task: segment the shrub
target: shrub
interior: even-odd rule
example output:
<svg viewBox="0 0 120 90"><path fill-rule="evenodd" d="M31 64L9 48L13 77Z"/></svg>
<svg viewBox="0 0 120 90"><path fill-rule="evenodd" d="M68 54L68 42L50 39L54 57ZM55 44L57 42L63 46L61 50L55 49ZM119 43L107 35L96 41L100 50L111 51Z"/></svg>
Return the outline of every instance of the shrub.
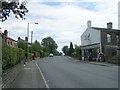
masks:
<svg viewBox="0 0 120 90"><path fill-rule="evenodd" d="M19 63L20 61L21 63L21 59L22 61L25 57L25 51L19 48L14 48L9 46L8 47L4 41L3 43L2 47L3 45L2 50L2 66L3 70L5 70Z"/></svg>

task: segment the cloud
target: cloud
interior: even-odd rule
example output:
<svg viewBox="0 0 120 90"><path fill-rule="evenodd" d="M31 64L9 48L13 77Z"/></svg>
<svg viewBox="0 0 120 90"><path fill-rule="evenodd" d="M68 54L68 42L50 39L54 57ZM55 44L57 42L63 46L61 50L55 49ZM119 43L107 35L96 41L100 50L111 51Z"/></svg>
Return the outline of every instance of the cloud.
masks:
<svg viewBox="0 0 120 90"><path fill-rule="evenodd" d="M36 40L40 41L44 38L48 36L50 36L55 39L59 47L58 49L61 50L61 48L65 45L69 45L70 42L72 42L79 45L81 44L81 40L80 38L81 34L85 31L87 25L86 24L88 20L91 20L92 22L92 26L99 27L107 27L106 24L108 22L113 22L113 28L118 28L118 25L117 20L118 20L117 16L118 10L117 11L118 5L118 0L75 0L50 0L52 1L46 0L30 0L27 6L29 10L29 12L26 16L26 20L24 21L11 18L10 18L5 22L2 25L2 29L8 29L10 32L10 36L11 36L16 39L17 39L17 36L22 36L24 39L24 37L26 34L27 21L28 22L38 22L39 24L40 25L36 25L30 24L30 31L34 30L34 40Z"/></svg>

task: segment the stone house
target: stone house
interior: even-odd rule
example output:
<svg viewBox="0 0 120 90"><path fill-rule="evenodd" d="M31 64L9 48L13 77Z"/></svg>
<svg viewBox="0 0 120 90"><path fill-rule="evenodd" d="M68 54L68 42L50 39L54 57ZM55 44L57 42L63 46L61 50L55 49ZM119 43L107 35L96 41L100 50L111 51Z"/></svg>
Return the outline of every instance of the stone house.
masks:
<svg viewBox="0 0 120 90"><path fill-rule="evenodd" d="M82 56L82 60L89 60L89 56L91 55L92 56L92 60L97 60L99 56L99 53L103 53L105 57L104 60L110 60L115 56L117 55L117 40L120 39L120 30L116 29L113 29L112 26L112 22L107 23L107 28L92 27L91 21L88 21L87 24L87 28L83 34L81 36L81 42Z"/></svg>

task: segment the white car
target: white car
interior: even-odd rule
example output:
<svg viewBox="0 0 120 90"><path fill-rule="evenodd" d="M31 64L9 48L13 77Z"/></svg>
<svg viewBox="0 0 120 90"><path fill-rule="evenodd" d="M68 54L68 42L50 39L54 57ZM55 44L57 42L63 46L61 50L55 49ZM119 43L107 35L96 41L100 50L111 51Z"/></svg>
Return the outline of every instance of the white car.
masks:
<svg viewBox="0 0 120 90"><path fill-rule="evenodd" d="M49 57L53 57L53 53L51 53L50 52Z"/></svg>

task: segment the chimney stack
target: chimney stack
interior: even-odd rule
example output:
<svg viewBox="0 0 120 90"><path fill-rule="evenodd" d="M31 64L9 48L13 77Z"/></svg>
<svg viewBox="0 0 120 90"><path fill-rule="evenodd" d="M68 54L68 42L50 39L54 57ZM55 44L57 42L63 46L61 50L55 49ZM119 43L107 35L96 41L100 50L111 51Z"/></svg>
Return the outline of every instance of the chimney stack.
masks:
<svg viewBox="0 0 120 90"><path fill-rule="evenodd" d="M89 19L87 22L87 28L89 28L93 25L91 25L91 21Z"/></svg>
<svg viewBox="0 0 120 90"><path fill-rule="evenodd" d="M8 34L8 31L6 30L5 29L4 34L7 38Z"/></svg>
<svg viewBox="0 0 120 90"><path fill-rule="evenodd" d="M112 29L112 22L108 22L110 23L107 23L107 27L108 29Z"/></svg>

